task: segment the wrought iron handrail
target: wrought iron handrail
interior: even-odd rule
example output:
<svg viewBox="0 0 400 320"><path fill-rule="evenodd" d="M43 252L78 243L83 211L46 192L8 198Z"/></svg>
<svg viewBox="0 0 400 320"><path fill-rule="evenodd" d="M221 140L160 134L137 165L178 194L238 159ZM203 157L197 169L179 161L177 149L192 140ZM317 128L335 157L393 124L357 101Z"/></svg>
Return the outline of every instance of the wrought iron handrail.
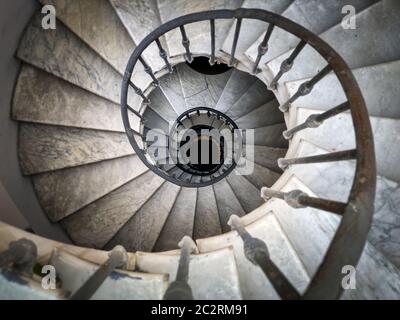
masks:
<svg viewBox="0 0 400 320"><path fill-rule="evenodd" d="M210 37L212 46L211 63L215 58L215 19L236 19L235 32L231 52L230 63L234 64L234 57L243 19L254 19L263 21L271 25L268 29L272 34L273 26L285 30L301 40L290 56L282 65L272 84L276 89L279 80L282 75L290 70L298 55L307 44L312 47L327 61L327 66L309 81L301 85L297 93L281 106L281 111L287 111L291 103L301 96L308 94L319 81L333 70L340 83L347 98L347 105L352 117L356 141L356 168L352 188L346 203L340 203L328 200L309 197L303 194L295 198L302 205L309 205L343 215L340 224L324 258L302 298L309 299L334 299L339 298L342 292L341 282L342 278L341 270L344 265L356 265L362 253L372 220L376 181L376 168L374 151L373 136L365 103L356 81L350 69L342 58L337 54L333 48L313 33L285 17L261 9L245 9L241 8L236 10L217 10L194 13L177 18L166 23L157 28L142 40L132 54L127 65L122 84L121 97L121 109L124 126L130 142L137 155L149 168L162 177L167 180L183 186L193 186L189 183L185 183L172 178L165 172L147 161L145 153L139 146L135 137L135 133L131 128L128 113L128 93L130 84L137 94L147 103L148 99L144 95L142 90L134 85L130 79L137 62L146 48L169 31L179 28L182 36L182 44L185 50L186 61L192 61L194 55L190 50L190 41L185 30L185 25L203 21L210 21L212 27ZM336 109L317 120L321 121L345 111L347 108ZM271 190L263 189L265 197L271 196L286 197ZM267 50L269 34L260 45L260 54ZM168 63L165 68L169 70ZM257 70L257 65L252 69Z"/></svg>

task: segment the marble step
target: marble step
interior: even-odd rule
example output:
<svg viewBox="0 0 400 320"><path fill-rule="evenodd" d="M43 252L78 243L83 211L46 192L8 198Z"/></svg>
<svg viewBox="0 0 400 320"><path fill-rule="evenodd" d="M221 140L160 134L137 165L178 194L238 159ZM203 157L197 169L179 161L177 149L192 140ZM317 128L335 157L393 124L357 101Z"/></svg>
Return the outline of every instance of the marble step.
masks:
<svg viewBox="0 0 400 320"><path fill-rule="evenodd" d="M310 278L314 275L326 252L339 223L339 218L336 216L327 212L310 208L294 209L281 200L273 199L268 202L265 208L274 212L287 236L298 256L301 259ZM378 251L371 244L367 242L366 246L356 269L356 290L350 290L344 293L342 298L347 299L399 299L400 293L399 286L400 282L399 279L400 273L398 269ZM285 192L296 189L302 190L311 196L316 196L306 185L293 175L288 174L277 188Z"/></svg>
<svg viewBox="0 0 400 320"><path fill-rule="evenodd" d="M246 213L226 179L224 179L214 184L213 185L214 191L217 203L217 205L221 226L222 232L229 232L230 228L227 223L231 215L234 214L240 217L246 214Z"/></svg>
<svg viewBox="0 0 400 320"><path fill-rule="evenodd" d="M320 2L315 0L311 1L307 0L296 0L281 14L285 17L299 24L317 35L341 22L345 15L342 12L342 8L350 3L346 0ZM270 39L268 53L260 60L260 65L267 63L273 59L293 48L298 44L299 40L297 37L282 29L276 28L273 32ZM258 45L262 42L265 32L246 50L246 55L250 60L254 62L258 53ZM355 9L357 13L377 2L378 0L358 0L350 2Z"/></svg>
<svg viewBox="0 0 400 320"><path fill-rule="evenodd" d="M400 12L400 3L395 0L383 0L358 13L356 17L357 29L343 30L341 23L321 34L320 37L334 48L337 53L345 60L350 68L354 69L400 59L400 43L397 36L400 29L400 23L397 16ZM313 76L326 65L326 61L312 48L307 46L296 59L292 69L282 77L281 82L306 78ZM269 63L267 72L270 78L277 73L283 60L287 58L290 52L288 52L276 58ZM371 46L371 39L374 39L374 44ZM353 41L356 37L357 41Z"/></svg>
<svg viewBox="0 0 400 320"><path fill-rule="evenodd" d="M279 178L280 174L274 171L264 167L258 164L248 160L248 162L251 167L251 172L249 173L244 168L236 167L236 170L248 180L256 187L260 190L264 186L272 186Z"/></svg>
<svg viewBox="0 0 400 320"><path fill-rule="evenodd" d="M144 114L144 117L146 120L145 124L146 128L150 129L154 129L166 135L170 134L169 133L169 123L165 120L157 113L150 108L147 108Z"/></svg>
<svg viewBox="0 0 400 320"><path fill-rule="evenodd" d="M400 94L398 89L400 85L400 60L365 67L353 70L353 73L361 90L370 116L393 118L400 118L400 110L397 106L398 101L400 101ZM347 101L343 90L336 76L330 74L319 83L314 88L310 94L299 99L292 104L292 107L302 107L314 109L327 110ZM284 83L289 95L293 95L297 90L299 86L306 79ZM328 92L325 88L329 88Z"/></svg>
<svg viewBox="0 0 400 320"><path fill-rule="evenodd" d="M394 147L399 145L400 120L394 119L375 117L369 117L374 135L375 154L377 162L377 173L389 179L400 182L400 172L396 163L400 160L399 148ZM324 124L317 128L304 130L296 134L293 139L293 142L301 138L317 145L331 152L336 151L351 149L355 147L354 133L351 116L346 112L324 122ZM302 108L292 109L291 113L297 111L296 124L303 123L309 115L317 113L322 111Z"/></svg>
<svg viewBox="0 0 400 320"><path fill-rule="evenodd" d="M168 284L168 276L164 274L149 274L119 270L115 270L108 276L91 298L91 300L161 300ZM58 276L62 283L62 288L74 294L95 272L100 267L97 265L79 258L69 253L55 249L49 263L56 268Z"/></svg>
<svg viewBox="0 0 400 320"><path fill-rule="evenodd" d="M151 198L155 191L160 187L163 182L162 178L149 171L117 189L108 193L103 197L76 212L72 215L59 222L69 235L72 240L78 245L97 248L102 248L120 229L143 205L147 200Z"/></svg>
<svg viewBox="0 0 400 320"><path fill-rule="evenodd" d="M264 203L263 199L260 196L260 190L248 181L244 176L240 175L240 173L235 171L229 175L226 179L240 203L245 212L247 213L252 211Z"/></svg>
<svg viewBox="0 0 400 320"><path fill-rule="evenodd" d="M225 111L226 115L234 120L239 118L248 113L254 110L268 102L274 99L274 94L268 90L264 83L259 80L257 80L228 110Z"/></svg>
<svg viewBox="0 0 400 320"><path fill-rule="evenodd" d="M275 124L284 122L283 113L279 109L279 105L278 101L274 99L266 103L254 110L244 115L235 121L239 128L243 129L247 129L264 127Z"/></svg>
<svg viewBox="0 0 400 320"><path fill-rule="evenodd" d="M13 119L20 121L57 125L72 127L110 131L125 132L121 117L120 105L104 99L68 82L27 64L23 63L19 75L14 95L12 114ZM130 117L131 126L134 130L138 128L138 119L134 116Z"/></svg>
<svg viewBox="0 0 400 320"><path fill-rule="evenodd" d="M18 58L45 71L113 102L119 104L120 100L122 77L119 73L76 35L67 28L64 24L59 21L55 30L43 30L41 26L42 14L38 13L34 17L28 26L21 40L17 53ZM133 74L131 78L133 82L143 89L144 89L152 82L146 73L138 67L138 71ZM134 93L133 89L129 89L128 100L130 106L138 110L141 103L141 98Z"/></svg>
<svg viewBox="0 0 400 320"><path fill-rule="evenodd" d="M130 36L137 45L149 34L161 24L157 1L158 0L137 0L133 1L127 0L110 0L111 4L120 18ZM142 54L154 71L159 70L164 67L164 63L159 54L157 44L153 43ZM165 51L168 52L168 47L164 38L161 36L160 41Z"/></svg>
<svg viewBox="0 0 400 320"><path fill-rule="evenodd" d="M186 63L182 63L176 67L179 77L187 108L189 109L197 107L205 107L214 108L218 101L230 77L231 71L228 71L218 75L208 75L202 74L194 70Z"/></svg>
<svg viewBox="0 0 400 320"><path fill-rule="evenodd" d="M178 116L174 109L163 92L160 88L156 88L150 93L149 98L151 102L150 108L166 121L171 122L176 120Z"/></svg>
<svg viewBox="0 0 400 320"><path fill-rule="evenodd" d="M254 131L254 145L266 146L276 148L287 148L288 144L287 140L285 140L281 133L286 130L286 124L283 122L278 124L270 125L265 127L255 128Z"/></svg>
<svg viewBox="0 0 400 320"><path fill-rule="evenodd" d="M121 157L134 154L134 151L130 145L125 133L110 132L42 125L32 124L21 124L19 132L19 156L22 172L27 175L78 166Z"/></svg>
<svg viewBox="0 0 400 320"><path fill-rule="evenodd" d="M194 114L195 115L191 115L191 120L193 125L206 125L210 126L214 123L217 123L217 121L214 117L206 115L208 114L206 113L201 113L200 115Z"/></svg>
<svg viewBox="0 0 400 320"><path fill-rule="evenodd" d="M105 195L136 177L148 169L137 156L128 156L115 159L82 166L74 167L36 175L32 177L35 190L42 207L51 221L55 222L71 214Z"/></svg>
<svg viewBox="0 0 400 320"><path fill-rule="evenodd" d="M252 71L253 65L249 60L245 54L247 50L259 37L265 33L268 27L268 24L262 21L254 19L243 19L242 22L239 38L236 49L235 56L237 62L236 69ZM255 8L281 14L292 2L292 0L274 0L270 1L260 0L244 0L241 8ZM230 57L235 30L235 23L230 29L224 41L221 49L228 58Z"/></svg>
<svg viewBox="0 0 400 320"><path fill-rule="evenodd" d="M135 47L119 18L115 12L109 1L87 0L78 0L74 1L62 0L39 0L43 5L48 4L52 5L56 8L57 18L61 21L81 39L85 42L105 60L123 75L127 62Z"/></svg>
<svg viewBox="0 0 400 320"><path fill-rule="evenodd" d="M283 148L273 148L264 146L254 145L252 150L248 150L246 154L246 159L254 159L253 161L258 164L262 166L278 173L282 172L277 163L277 159L285 157L286 153L287 153L287 149Z"/></svg>
<svg viewBox="0 0 400 320"><path fill-rule="evenodd" d="M176 0L158 0L161 22L164 23L178 17L191 13L210 10L227 9L235 9L240 7L242 3L242 0L216 0L198 1ZM186 25L185 28L187 35L190 41L190 49L192 53L202 55L210 55L211 51L210 32L210 24L208 20ZM166 34L166 38L170 54L173 57L184 54L185 50L182 44L182 38L179 29L174 29ZM221 46L228 31L231 25L232 21L228 19L217 19L215 22L216 38L216 53L218 52L219 46Z"/></svg>
<svg viewBox="0 0 400 320"><path fill-rule="evenodd" d="M241 96L246 93L249 88L258 80L251 75L245 72L240 71L234 68L229 79L215 107L215 108L223 113L230 109Z"/></svg>
<svg viewBox="0 0 400 320"><path fill-rule="evenodd" d="M192 290L194 300L237 300L242 299L241 289L239 283L238 272L232 248L223 249L203 254L199 254L191 255L189 271L188 283ZM169 274L169 282L175 281L180 255L137 252L137 269L143 272L154 273L165 273Z"/></svg>
<svg viewBox="0 0 400 320"><path fill-rule="evenodd" d="M103 264L108 258L108 252L94 249L76 246L48 239L9 225L0 222L0 251L6 250L11 242L23 238L28 239L35 243L37 250L37 258L36 260L38 264L44 265L48 264L54 249L58 249L62 251L67 252L81 259L97 264ZM135 253L127 252L127 270L134 270L136 257Z"/></svg>
<svg viewBox="0 0 400 320"><path fill-rule="evenodd" d="M34 276L34 279L28 277L17 275L9 271L3 270L0 273L0 300L61 300L69 298L69 294L67 291L60 289L50 290L46 290L42 288L41 278Z"/></svg>
<svg viewBox="0 0 400 320"><path fill-rule="evenodd" d="M198 188L197 191L197 200L194 224L193 237L194 239L203 238L216 235L222 233L219 217L215 194L212 186L206 186L208 187Z"/></svg>
<svg viewBox="0 0 400 320"><path fill-rule="evenodd" d="M285 234L281 228L278 221L272 213L268 212L258 220L246 226L246 230L253 236L265 242L268 247L271 259L300 293L304 292L309 281L309 278L301 262L297 256ZM204 253L232 246L239 274L240 284L244 299L275 299L279 299L278 295L260 267L253 264L245 257L243 247L243 242L235 230L228 233L206 239L200 239L196 241L200 252Z"/></svg>
<svg viewBox="0 0 400 320"><path fill-rule="evenodd" d="M156 243L160 233L161 233L165 224L176 201L181 188L174 184L165 181L163 184L148 200L118 231L115 235L105 246L106 249L111 249L118 244L122 245L129 251L135 252L136 250L151 251Z"/></svg>
<svg viewBox="0 0 400 320"><path fill-rule="evenodd" d="M197 196L197 188L182 188L177 198L173 207L170 212L155 244L153 250L157 252L175 249L178 249L178 244L183 237L186 236L192 237L193 233L194 220L196 208Z"/></svg>
<svg viewBox="0 0 400 320"><path fill-rule="evenodd" d="M159 81L159 86L162 91L177 115L179 115L187 110L186 104L179 77L178 73L175 68L173 73L163 76Z"/></svg>

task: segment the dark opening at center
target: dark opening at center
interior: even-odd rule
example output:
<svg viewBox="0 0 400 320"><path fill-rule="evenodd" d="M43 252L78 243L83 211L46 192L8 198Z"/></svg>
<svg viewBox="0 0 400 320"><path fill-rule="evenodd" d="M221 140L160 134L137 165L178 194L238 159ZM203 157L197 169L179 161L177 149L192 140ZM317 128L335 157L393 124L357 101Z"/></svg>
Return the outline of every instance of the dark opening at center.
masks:
<svg viewBox="0 0 400 320"><path fill-rule="evenodd" d="M227 65L222 63L219 64L215 63L214 65L210 65L209 62L209 58L207 57L198 57L194 58L192 63L187 63L192 69L200 73L208 75L215 75L224 73L230 70L232 68Z"/></svg>

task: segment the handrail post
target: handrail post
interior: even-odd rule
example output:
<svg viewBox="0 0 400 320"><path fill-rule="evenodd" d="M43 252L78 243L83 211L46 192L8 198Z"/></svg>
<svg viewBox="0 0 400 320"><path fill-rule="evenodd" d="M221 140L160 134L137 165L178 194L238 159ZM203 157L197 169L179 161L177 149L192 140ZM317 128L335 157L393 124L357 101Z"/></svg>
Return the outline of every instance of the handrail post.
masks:
<svg viewBox="0 0 400 320"><path fill-rule="evenodd" d="M29 276L33 276L33 268L37 258L37 248L34 242L26 238L22 238L15 241L10 242L8 249L0 253L0 268L5 268L11 265L14 271L25 274Z"/></svg>
<svg viewBox="0 0 400 320"><path fill-rule="evenodd" d="M164 300L193 300L192 291L188 283L190 257L192 253L197 253L198 251L197 247L194 241L188 236L184 236L179 243L179 247L181 248L181 253L179 261L178 268L175 281L171 282L169 286L164 295Z"/></svg>
<svg viewBox="0 0 400 320"><path fill-rule="evenodd" d="M275 264L271 259L267 246L264 241L257 238L252 237L242 224L239 217L236 215L232 215L227 223L234 230L236 230L243 241L243 247L246 258L255 265L258 265L262 270L277 292L282 299L300 299L301 297L297 290Z"/></svg>
<svg viewBox="0 0 400 320"><path fill-rule="evenodd" d="M117 245L108 253L109 257L107 261L99 267L83 285L75 292L71 298L71 300L89 300L112 272L117 268L124 269L126 268L128 260L128 256L126 250L121 245Z"/></svg>

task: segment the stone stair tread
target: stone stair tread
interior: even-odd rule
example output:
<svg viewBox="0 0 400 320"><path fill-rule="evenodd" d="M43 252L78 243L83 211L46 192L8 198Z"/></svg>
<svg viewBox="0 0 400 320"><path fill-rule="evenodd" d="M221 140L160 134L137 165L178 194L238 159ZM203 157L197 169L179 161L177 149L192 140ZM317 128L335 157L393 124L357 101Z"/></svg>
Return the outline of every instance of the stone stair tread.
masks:
<svg viewBox="0 0 400 320"><path fill-rule="evenodd" d="M232 214L238 215L240 217L246 214L240 203L226 179L224 179L214 184L213 185L214 191L217 203L218 210L222 231L226 232L230 230L230 228L227 224L229 219Z"/></svg>
<svg viewBox="0 0 400 320"><path fill-rule="evenodd" d="M277 163L277 160L284 157L287 152L287 148L275 148L264 146L255 145L250 147L249 147L246 153L246 158L253 161L259 165L278 173L282 172Z"/></svg>
<svg viewBox="0 0 400 320"><path fill-rule="evenodd" d="M296 254L274 215L270 211L258 220L246 226L247 231L253 236L264 241L267 245L270 253L271 259L285 275L292 284L296 287L299 292L304 292L310 279ZM235 230L228 233L206 239L200 239L196 241L200 252L205 253L227 247L232 245L239 273L240 284L242 289L244 299L279 299L279 297L273 288L271 284L259 267L254 265L245 257L243 249L243 242Z"/></svg>
<svg viewBox="0 0 400 320"><path fill-rule="evenodd" d="M78 211L59 222L66 231L72 240L78 245L97 248L103 248L129 219L147 202L163 183L163 179L152 172L147 172L119 188L107 194L103 197Z"/></svg>
<svg viewBox="0 0 400 320"><path fill-rule="evenodd" d="M120 244L124 246L129 251L135 251L140 250L147 251L151 251L154 246L171 211L179 193L180 187L168 182L163 182L162 186L158 189L154 193L131 217L115 234L111 240L104 247L111 250L115 245Z"/></svg>
<svg viewBox="0 0 400 320"><path fill-rule="evenodd" d="M73 1L63 0L39 0L43 5L48 4L52 5L56 8L57 16L66 26L83 40L105 60L123 75L127 62L135 46L114 10L109 1L85 0L77 0Z"/></svg>
<svg viewBox="0 0 400 320"><path fill-rule="evenodd" d="M147 108L144 114L144 118L146 119L145 127L149 129L162 130L159 132L161 132L166 135L170 134L169 133L169 123L157 113L150 108Z"/></svg>
<svg viewBox="0 0 400 320"><path fill-rule="evenodd" d="M182 187L170 212L168 216L153 248L155 252L170 250L178 248L178 244L183 237L186 236L192 237L193 233L194 219L196 207L197 193L197 188L188 188Z"/></svg>
<svg viewBox="0 0 400 320"><path fill-rule="evenodd" d="M159 80L160 86L161 91L162 91L177 115L179 115L187 110L186 104L179 77L175 66L174 72L166 75Z"/></svg>
<svg viewBox="0 0 400 320"><path fill-rule="evenodd" d="M133 1L125 0L110 0L111 4L120 18L126 29L137 46L148 34L161 25L158 7L157 0L137 0ZM149 64L153 69L155 71L159 70L164 67L163 61L159 55L157 44L153 43L144 51L143 55ZM168 52L168 47L164 37L160 37L160 41L165 51ZM130 51L130 54L134 51Z"/></svg>
<svg viewBox="0 0 400 320"><path fill-rule="evenodd" d="M191 255L189 270L189 276L188 283L192 290L193 296L195 300L235 300L242 299L241 289L240 287L236 262L231 247L219 250L200 254ZM175 280L180 255L170 255L155 253L151 253L137 252L137 267L140 271L152 273L165 273L169 274L169 281L171 282ZM205 272L205 270L211 270L214 272Z"/></svg>
<svg viewBox="0 0 400 320"><path fill-rule="evenodd" d="M198 194L197 197L196 210L195 214L193 236L194 239L202 238L222 233L219 217L215 194L211 185L206 187L196 189Z"/></svg>
<svg viewBox="0 0 400 320"><path fill-rule="evenodd" d="M359 68L352 71L361 90L369 112L369 115L379 117L393 118L400 119L400 110L397 106L398 101L400 101L400 94L398 89L400 85L400 60ZM347 101L343 90L336 76L331 73L318 83L314 88L310 94L299 99L292 104L292 107L302 107L314 109L327 110ZM288 93L291 97L296 92L299 85L309 79L304 79L295 81L286 82L285 86ZM329 92L323 89L329 87Z"/></svg>
<svg viewBox="0 0 400 320"><path fill-rule="evenodd" d="M278 179L280 175L274 171L264 167L258 164L248 160L249 168L244 168L236 167L236 170L241 174L248 180L257 188L260 190L263 186L272 186ZM251 170L249 171L246 170Z"/></svg>
<svg viewBox="0 0 400 320"><path fill-rule="evenodd" d="M34 174L82 165L103 161L134 154L125 133L110 132L53 126L30 124L21 124L19 134L19 153L21 168L24 174Z"/></svg>
<svg viewBox="0 0 400 320"><path fill-rule="evenodd" d="M341 23L320 34L320 38L330 44L341 57L347 62L348 66L352 69L368 66L400 59L400 44L398 37L400 26L398 19L398 15L400 11L400 4L395 0L382 0L364 10L356 15L357 29L349 29L344 32ZM297 58L290 72L284 75L281 81L287 81L301 79L313 76L326 65L326 61L311 47L307 46ZM291 52L287 52L271 61L267 66L269 73L275 75L278 71L282 62ZM371 46L371 39L374 39L374 44ZM385 33L385 37L380 36ZM353 40L357 37L357 41Z"/></svg>
<svg viewBox="0 0 400 320"><path fill-rule="evenodd" d="M151 102L150 108L159 115L167 122L174 121L176 120L178 116L177 114L168 100L160 88L157 88L151 92L149 96L149 98Z"/></svg>
<svg viewBox="0 0 400 320"><path fill-rule="evenodd" d="M286 130L286 124L283 122L278 124L270 125L265 127L255 128L254 131L254 143L255 145L272 147L277 148L287 148L288 142L282 137L282 132Z"/></svg>
<svg viewBox="0 0 400 320"><path fill-rule="evenodd" d="M278 109L279 105L278 101L274 99L268 102L248 113L244 115L235 121L239 128L248 129L264 127L275 124L280 123L284 121L283 113Z"/></svg>
<svg viewBox="0 0 400 320"><path fill-rule="evenodd" d="M120 270L114 270L105 280L91 298L91 300L123 300L127 299L132 300L161 300L168 284L168 276L164 274L149 274ZM99 267L98 265L92 263L79 258L69 253L55 249L50 260L51 265L55 267L57 271L57 275L60 279L62 283L62 287L73 294L90 278Z"/></svg>
<svg viewBox="0 0 400 320"><path fill-rule="evenodd" d="M268 24L262 21L254 19L243 19L238 43L236 48L235 57L239 62L238 68L252 70L252 65L245 54L246 50L264 33L268 27ZM270 1L260 0L244 0L241 8L255 8L280 14L293 0L274 0ZM228 55L230 55L235 31L235 24L233 24L226 36L222 46L221 50Z"/></svg>
<svg viewBox="0 0 400 320"><path fill-rule="evenodd" d="M106 161L39 174L33 176L33 182L36 193L43 209L46 213L51 221L55 222L71 214L131 180L146 171L147 168L136 155L124 157Z"/></svg>

